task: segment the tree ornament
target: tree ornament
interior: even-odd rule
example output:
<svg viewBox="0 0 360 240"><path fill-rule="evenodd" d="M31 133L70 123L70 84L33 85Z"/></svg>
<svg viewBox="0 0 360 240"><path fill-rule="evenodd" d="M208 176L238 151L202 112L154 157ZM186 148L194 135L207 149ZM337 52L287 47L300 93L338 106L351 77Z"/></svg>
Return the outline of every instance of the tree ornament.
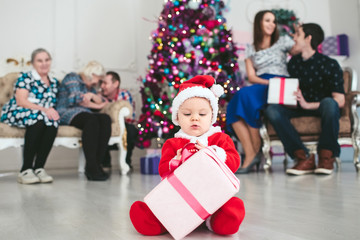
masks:
<svg viewBox="0 0 360 240"><path fill-rule="evenodd" d="M223 109L238 87L243 85L244 81L240 74L237 59L237 49L232 40L232 34L225 24L226 20L222 15L225 6L222 0L173 0L164 2L164 7L158 19L158 28L151 33L152 48L148 57L149 65L146 75L142 80L142 85L140 91L142 99L142 113L138 120L139 132L137 146L143 148L150 147L151 138L166 139L172 137L180 129L171 122L172 111L171 106L173 98L177 95L178 89L181 83L197 75L211 75L216 79L216 83L224 87L227 92L219 92L214 86L214 91L220 99L219 104ZM221 115L216 125L224 127L226 115ZM161 139L156 142L161 145Z"/></svg>
<svg viewBox="0 0 360 240"><path fill-rule="evenodd" d="M199 7L201 3L201 1L199 0L190 0L188 3L189 8L195 10L199 9Z"/></svg>

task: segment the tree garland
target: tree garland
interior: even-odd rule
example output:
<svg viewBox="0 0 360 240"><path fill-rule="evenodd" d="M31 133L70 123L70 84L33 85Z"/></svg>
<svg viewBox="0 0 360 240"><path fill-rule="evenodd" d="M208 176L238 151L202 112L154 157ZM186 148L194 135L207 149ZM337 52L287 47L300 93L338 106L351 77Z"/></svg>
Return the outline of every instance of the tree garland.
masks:
<svg viewBox="0 0 360 240"><path fill-rule="evenodd" d="M282 9L273 9L271 10L274 14L277 20L279 28L280 34L281 36L286 34L289 35L295 33L294 26L294 24L298 24L299 19L296 16L293 10L284 9L280 8Z"/></svg>

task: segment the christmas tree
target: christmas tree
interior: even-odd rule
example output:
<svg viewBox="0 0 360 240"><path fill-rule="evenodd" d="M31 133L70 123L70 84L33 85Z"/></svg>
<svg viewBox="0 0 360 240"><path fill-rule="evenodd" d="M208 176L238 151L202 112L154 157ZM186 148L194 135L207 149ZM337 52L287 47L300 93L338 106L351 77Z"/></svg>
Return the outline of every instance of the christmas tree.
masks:
<svg viewBox="0 0 360 240"><path fill-rule="evenodd" d="M138 147L145 148L150 146L152 138L157 138L159 148L163 140L171 137L180 129L171 122L171 104L178 91L179 85L183 82L197 75L211 75L215 78L217 83L224 87L225 93L219 100L220 107L217 124L224 129L226 120L226 104L232 96L243 84L237 61L237 50L233 43L231 31L227 29L226 20L221 14L225 7L224 2L220 0L167 0L158 19L158 29L152 33L151 39L153 45L150 55L148 56L149 66L146 77L142 81L143 85L141 89L142 101L142 112L138 124L139 130Z"/></svg>

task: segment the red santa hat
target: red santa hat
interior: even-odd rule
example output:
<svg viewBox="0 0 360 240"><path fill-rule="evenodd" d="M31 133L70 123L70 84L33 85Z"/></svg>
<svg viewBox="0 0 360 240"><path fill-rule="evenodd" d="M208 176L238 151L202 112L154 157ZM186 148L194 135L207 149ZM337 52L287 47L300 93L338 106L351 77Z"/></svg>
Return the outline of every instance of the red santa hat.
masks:
<svg viewBox="0 0 360 240"><path fill-rule="evenodd" d="M184 82L180 85L178 95L173 99L172 108L172 120L175 125L179 125L177 118L178 111L182 103L186 100L193 97L201 97L205 98L209 100L213 111L212 120L212 125L216 122L218 110L218 98L224 93L224 89L221 85L215 84L215 80L212 76L204 75L198 75L193 78L188 80Z"/></svg>

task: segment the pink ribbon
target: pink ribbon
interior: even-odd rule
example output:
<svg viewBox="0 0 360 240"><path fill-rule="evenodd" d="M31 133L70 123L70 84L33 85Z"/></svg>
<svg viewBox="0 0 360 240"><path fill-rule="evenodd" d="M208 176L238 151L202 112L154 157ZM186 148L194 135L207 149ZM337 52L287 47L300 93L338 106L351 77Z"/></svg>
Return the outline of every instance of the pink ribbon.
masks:
<svg viewBox="0 0 360 240"><path fill-rule="evenodd" d="M285 78L280 78L280 93L279 100L279 104L284 104L284 100L285 84Z"/></svg>
<svg viewBox="0 0 360 240"><path fill-rule="evenodd" d="M240 183L239 179L238 179L226 164L219 159L218 158L215 152L211 147L207 147L205 150L209 151L205 153L207 154L207 155L214 160L214 161L220 168L224 173L224 174L238 191L240 184Z"/></svg>
<svg viewBox="0 0 360 240"><path fill-rule="evenodd" d="M173 187L188 204L197 214L198 216L204 220L210 216L211 214L208 213L194 196L186 187L176 176L173 172L167 178L168 181ZM208 156L217 164L224 173L224 174L229 180L233 185L235 189L239 189L240 182L226 164L219 160L216 154L212 148L210 147L206 147L208 148L203 149Z"/></svg>
<svg viewBox="0 0 360 240"><path fill-rule="evenodd" d="M183 163L182 162L181 160L178 160L174 158L175 159L170 160L169 165L170 174L172 172Z"/></svg>
<svg viewBox="0 0 360 240"><path fill-rule="evenodd" d="M192 143L187 143L182 149L181 155L181 159L179 160L178 160L175 158L171 159L169 163L169 172L168 174L172 173L173 171L183 163L196 152L194 152L189 151L186 147L188 144L188 146L195 145Z"/></svg>
<svg viewBox="0 0 360 240"><path fill-rule="evenodd" d="M182 183L174 174L170 174L167 178L168 181L181 196L188 204L198 215L198 216L204 220L210 216L210 215L202 206L193 195Z"/></svg>
<svg viewBox="0 0 360 240"><path fill-rule="evenodd" d="M194 154L194 152L190 152L188 149L184 148L183 149L181 155L181 163L183 163L190 157Z"/></svg>

